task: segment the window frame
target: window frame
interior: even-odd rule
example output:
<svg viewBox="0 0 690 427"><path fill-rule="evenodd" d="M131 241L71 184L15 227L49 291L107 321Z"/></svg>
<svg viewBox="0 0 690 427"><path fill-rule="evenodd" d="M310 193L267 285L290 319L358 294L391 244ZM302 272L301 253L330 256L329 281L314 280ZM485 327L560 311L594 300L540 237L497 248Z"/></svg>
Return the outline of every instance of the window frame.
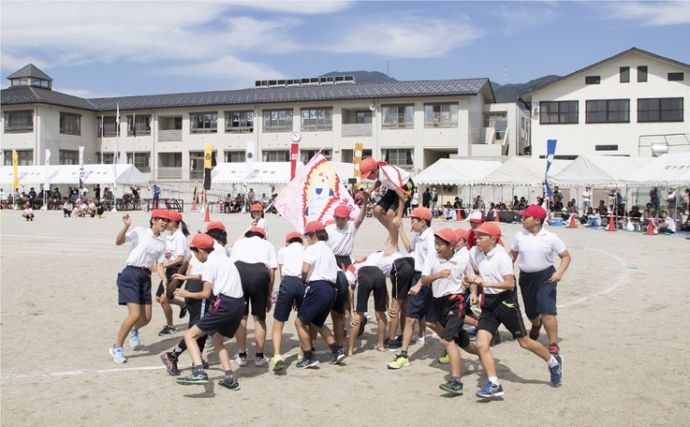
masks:
<svg viewBox="0 0 690 427"><path fill-rule="evenodd" d="M405 169L414 168L414 148L383 148L382 151L382 158L386 159L386 162L392 165L398 166ZM398 161L404 156L404 162ZM390 156L394 153L395 155L394 159Z"/></svg>
<svg viewBox="0 0 690 427"><path fill-rule="evenodd" d="M546 125L575 124L579 124L579 100L565 100L563 101L540 101L539 109L539 115L540 125ZM575 111L569 111L561 112L561 107L566 105L575 106ZM557 121L544 121L545 117L549 115L555 115ZM563 114L568 115L564 117L574 117L574 121L567 121L562 119ZM549 106L556 107L556 111L549 111Z"/></svg>
<svg viewBox="0 0 690 427"><path fill-rule="evenodd" d="M31 149L29 150L17 150L18 160L18 166L33 166L33 150ZM12 166L12 149L7 149L3 151L3 155L4 159L3 162L5 166Z"/></svg>
<svg viewBox="0 0 690 427"><path fill-rule="evenodd" d="M58 165L79 165L79 150L74 150L60 149L58 153Z"/></svg>
<svg viewBox="0 0 690 427"><path fill-rule="evenodd" d="M262 162L285 162L289 161L289 154L290 156L289 150L283 150L278 149L274 150L262 150Z"/></svg>
<svg viewBox="0 0 690 427"><path fill-rule="evenodd" d="M34 129L34 110L15 110L13 111L5 111L3 115L3 132L7 134L20 133L33 133ZM14 121L9 117L14 114L21 114L30 114L30 125L19 126L13 127L7 127L9 122Z"/></svg>
<svg viewBox="0 0 690 427"><path fill-rule="evenodd" d="M648 66L644 65L640 65L642 66L637 66L637 82L641 83L649 81L648 80Z"/></svg>
<svg viewBox="0 0 690 427"><path fill-rule="evenodd" d="M151 152L126 152L126 160L127 164L131 164L135 166L140 172L145 173L151 173ZM142 156L146 160L144 161L142 160Z"/></svg>
<svg viewBox="0 0 690 427"><path fill-rule="evenodd" d="M402 129L414 129L414 119L415 105L413 104L405 103L403 104L386 104L381 106L382 112L381 129L385 130ZM407 120L408 108L411 108L411 114L409 123ZM393 109L397 110L392 115L391 112Z"/></svg>
<svg viewBox="0 0 690 427"><path fill-rule="evenodd" d="M300 130L303 132L333 131L333 107L304 107L300 109ZM305 120L311 123L305 124ZM305 113L309 116L305 118ZM319 113L324 113L320 117Z"/></svg>
<svg viewBox="0 0 690 427"><path fill-rule="evenodd" d="M624 123L630 123L630 99L595 99L585 101L586 106L585 111L585 124L601 124ZM627 102L627 109L625 112L625 119L617 120L612 120L610 116L617 114L621 114L624 110L612 110L612 104L613 104L618 102ZM604 109L600 110L590 111L590 107L604 102ZM604 114L603 120L593 120L595 115L599 115Z"/></svg>
<svg viewBox="0 0 690 427"><path fill-rule="evenodd" d="M218 120L218 113L215 111L203 111L199 112L189 112L190 128L190 134L200 134L217 133L218 131L217 118ZM204 118L200 121L199 119L203 116L209 116L208 118ZM200 127L199 127L199 123L200 123L205 126ZM204 125L208 122L208 128Z"/></svg>
<svg viewBox="0 0 690 427"><path fill-rule="evenodd" d="M141 115L127 115L127 136L135 136L132 125L132 120L136 120L134 124L136 128L136 136L151 136L151 116L147 114L143 114Z"/></svg>
<svg viewBox="0 0 690 427"><path fill-rule="evenodd" d="M80 114L65 112L60 112L59 119L59 133L64 135L81 136L81 119L82 115ZM76 119L76 126L73 127L77 129L74 129L65 127L67 119L71 118Z"/></svg>
<svg viewBox="0 0 690 427"><path fill-rule="evenodd" d="M299 159L305 164L308 163L311 158L319 152L319 149L313 149L307 148L305 149L300 149ZM320 149L321 153L328 161L332 160L332 154L333 150L329 148L325 149Z"/></svg>
<svg viewBox="0 0 690 427"><path fill-rule="evenodd" d="M284 109L270 109L262 110L262 117L263 131L266 133L284 133L293 131L294 113L294 108L286 108ZM281 113L283 113L284 117L281 117ZM280 123L284 121L284 125Z"/></svg>
<svg viewBox="0 0 690 427"><path fill-rule="evenodd" d="M590 76L585 76L585 84L588 85L597 85L601 83L601 77L597 75L594 75Z"/></svg>
<svg viewBox="0 0 690 427"><path fill-rule="evenodd" d="M670 81L684 81L684 72L671 72L667 73L667 80Z"/></svg>
<svg viewBox="0 0 690 427"><path fill-rule="evenodd" d="M620 75L619 82L622 83L630 83L630 67L628 66L623 66L619 68L619 77Z"/></svg>
<svg viewBox="0 0 690 427"><path fill-rule="evenodd" d="M655 123L678 122L684 122L684 97L669 97L665 98L637 98L637 123ZM664 108L664 102L680 101L680 109ZM678 111L677 118L664 118L663 116L665 111L669 112ZM656 108L647 108L643 111L642 107L647 103L652 104L657 103ZM651 115L656 113L656 117L644 118L645 115Z"/></svg>
<svg viewBox="0 0 690 427"><path fill-rule="evenodd" d="M254 133L254 123L255 119L253 110L235 110L233 111L224 111L225 123L225 133ZM240 116L238 121L234 121L232 115L239 114ZM238 126L231 126L235 123L238 123ZM247 117L247 113L252 116L249 118Z"/></svg>
<svg viewBox="0 0 690 427"><path fill-rule="evenodd" d="M447 103L438 102L434 103L424 103L424 128L458 128L458 116L459 109L457 103L449 102ZM443 111L443 107L449 107L449 111L445 112ZM436 113L436 107L439 107L439 111ZM435 115L439 116L437 120L435 120ZM444 115L448 116L444 120ZM453 106L456 111L453 112ZM429 106L432 110L428 110ZM431 121L428 120L431 116Z"/></svg>

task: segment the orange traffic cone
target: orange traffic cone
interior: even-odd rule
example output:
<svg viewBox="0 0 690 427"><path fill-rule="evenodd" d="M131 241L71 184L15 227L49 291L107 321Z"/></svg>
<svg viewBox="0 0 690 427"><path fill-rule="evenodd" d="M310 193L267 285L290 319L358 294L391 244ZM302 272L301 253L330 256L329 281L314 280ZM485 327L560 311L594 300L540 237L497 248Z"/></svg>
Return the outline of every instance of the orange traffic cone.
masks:
<svg viewBox="0 0 690 427"><path fill-rule="evenodd" d="M648 220L648 223L645 235L658 235L658 231L653 221L652 220Z"/></svg>
<svg viewBox="0 0 690 427"><path fill-rule="evenodd" d="M568 224L566 227L567 228L577 228L577 225L575 215L576 214L572 213L571 212Z"/></svg>
<svg viewBox="0 0 690 427"><path fill-rule="evenodd" d="M205 209L204 222L210 222L210 213L208 204L206 204Z"/></svg>
<svg viewBox="0 0 690 427"><path fill-rule="evenodd" d="M609 220L608 224L607 231L616 231L616 225L615 216L612 214L609 215Z"/></svg>
<svg viewBox="0 0 690 427"><path fill-rule="evenodd" d="M494 212L494 222L500 222L500 212L497 208Z"/></svg>

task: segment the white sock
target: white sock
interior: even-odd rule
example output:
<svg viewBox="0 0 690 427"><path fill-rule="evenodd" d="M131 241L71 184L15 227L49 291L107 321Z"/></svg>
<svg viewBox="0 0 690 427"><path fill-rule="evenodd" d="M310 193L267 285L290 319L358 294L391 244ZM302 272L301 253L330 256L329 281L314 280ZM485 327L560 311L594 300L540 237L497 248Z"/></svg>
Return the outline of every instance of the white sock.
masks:
<svg viewBox="0 0 690 427"><path fill-rule="evenodd" d="M500 385L500 384L497 377L488 377L488 380L492 383L496 385Z"/></svg>
<svg viewBox="0 0 690 427"><path fill-rule="evenodd" d="M548 367L551 368L557 366L559 362L558 361L553 355L552 355L547 363Z"/></svg>

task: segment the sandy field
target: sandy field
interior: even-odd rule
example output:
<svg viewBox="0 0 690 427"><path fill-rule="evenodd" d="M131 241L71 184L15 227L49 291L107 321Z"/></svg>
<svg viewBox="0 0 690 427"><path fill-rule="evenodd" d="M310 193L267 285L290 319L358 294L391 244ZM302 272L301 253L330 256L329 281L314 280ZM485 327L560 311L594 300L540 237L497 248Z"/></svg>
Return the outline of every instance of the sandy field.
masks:
<svg viewBox="0 0 690 427"><path fill-rule="evenodd" d="M170 349L186 331L186 319L177 319L178 333L165 339L156 335L164 323L161 307L154 305L153 322L141 331L142 350L134 352L125 344L128 364L116 365L107 352L126 310L117 305L116 277L126 258L129 246L115 247L114 238L122 224L121 213L110 213L100 219L63 218L61 212L38 212L33 223L24 222L17 211L1 211L1 326L1 425L214 425L434 425L469 424L532 425L687 425L690 414L689 396L690 336L686 331L690 318L690 239L584 229L555 229L570 249L574 261L559 287L560 346L565 359L563 387L551 388L545 362L521 349L502 328L503 343L493 348L505 393L504 399L487 402L474 398L474 391L486 380L476 357L463 353L464 396L449 398L438 387L448 375L448 366L435 362L442 349L436 337L410 347L411 366L395 371L386 369L394 354L374 351L375 326L370 322L355 354L341 366L329 365L326 345L319 339L322 363L317 369L296 370L297 341L291 316L282 345L290 363L284 376L250 365L235 370L242 388L236 393L217 386L179 386L165 370L158 355ZM381 247L385 236L382 226L371 217L365 221L357 237L355 255L364 255ZM233 243L249 222L249 216L214 214L212 219L224 221ZM291 227L282 219L269 214L270 239L277 247ZM203 228L202 215L193 212L186 217L191 230ZM223 377L215 356L211 354L209 375L213 381ZM146 212L134 212L134 226L148 223ZM502 225L508 240L521 226ZM183 354L179 366L188 374L189 358ZM434 223L435 229L447 225L467 227L466 223ZM236 354L235 340L227 342L232 354Z"/></svg>

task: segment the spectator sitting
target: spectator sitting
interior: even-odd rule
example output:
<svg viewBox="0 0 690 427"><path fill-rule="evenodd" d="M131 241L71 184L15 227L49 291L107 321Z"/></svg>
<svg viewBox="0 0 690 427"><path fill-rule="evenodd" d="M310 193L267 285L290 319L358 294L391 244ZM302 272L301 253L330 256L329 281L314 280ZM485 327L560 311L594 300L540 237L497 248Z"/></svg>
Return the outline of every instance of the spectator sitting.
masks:
<svg viewBox="0 0 690 427"><path fill-rule="evenodd" d="M34 217L33 208L32 210L31 203L27 201L24 205L24 209L21 215L27 222L29 221L33 221Z"/></svg>
<svg viewBox="0 0 690 427"><path fill-rule="evenodd" d="M597 209L598 214L601 216L606 216L608 212L608 210L604 201L602 200L601 200Z"/></svg>
<svg viewBox="0 0 690 427"><path fill-rule="evenodd" d="M71 217L73 210L73 206L69 198L65 197L64 202L62 207L63 211L63 216L66 217Z"/></svg>
<svg viewBox="0 0 690 427"><path fill-rule="evenodd" d="M447 220L457 220L457 215L455 210L449 201L444 205L443 214L444 218Z"/></svg>
<svg viewBox="0 0 690 427"><path fill-rule="evenodd" d="M588 211L587 217L586 226L591 227L601 227L601 216L599 212L600 211L594 211L590 208Z"/></svg>
<svg viewBox="0 0 690 427"><path fill-rule="evenodd" d="M661 210L660 217L658 221L658 228L660 234L675 234L676 230L676 226L674 218L669 217L667 210Z"/></svg>

